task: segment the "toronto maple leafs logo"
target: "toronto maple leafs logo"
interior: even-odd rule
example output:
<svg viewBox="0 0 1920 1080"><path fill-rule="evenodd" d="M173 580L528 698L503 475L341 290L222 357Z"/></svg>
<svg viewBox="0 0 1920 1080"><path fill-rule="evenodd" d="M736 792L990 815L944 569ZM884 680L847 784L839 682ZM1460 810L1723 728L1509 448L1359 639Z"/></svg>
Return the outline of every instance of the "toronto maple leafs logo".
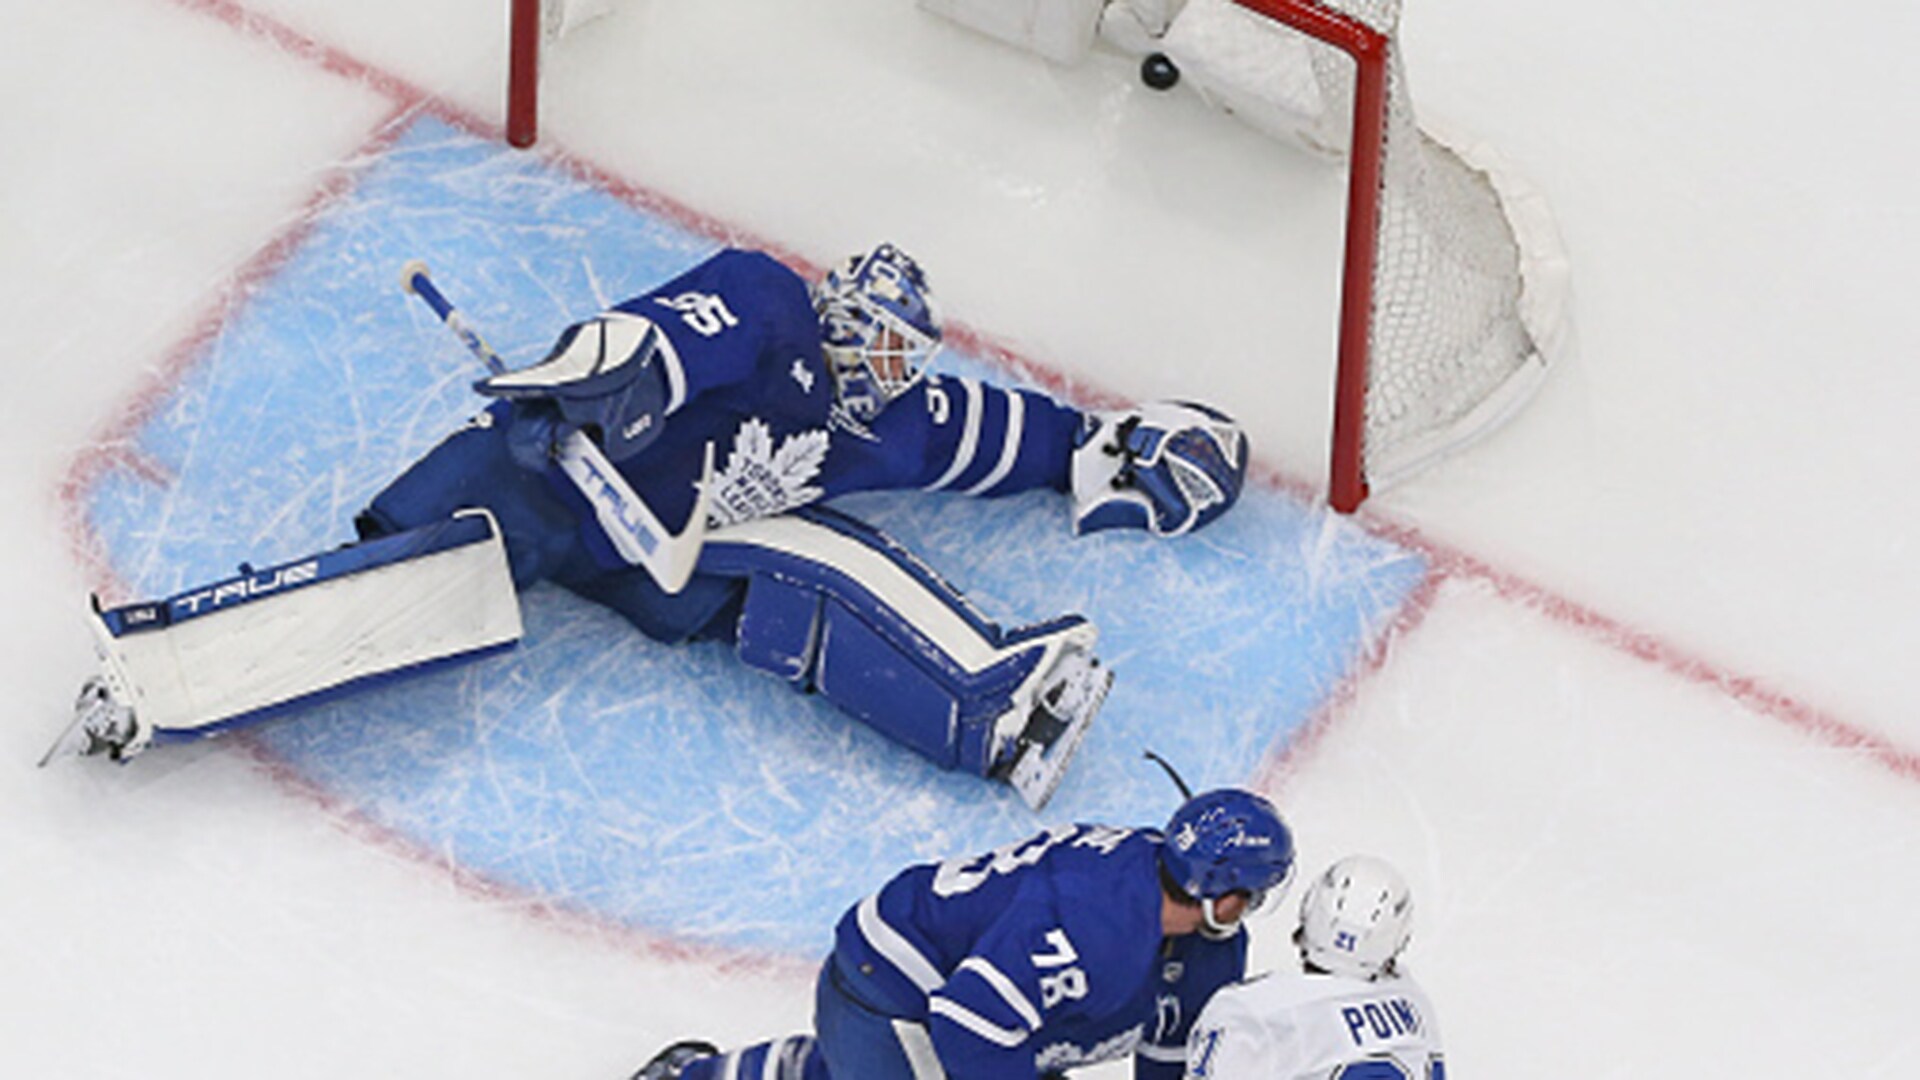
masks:
<svg viewBox="0 0 1920 1080"><path fill-rule="evenodd" d="M789 435L776 446L772 430L764 420L749 418L737 429L725 465L715 474L708 521L716 527L773 515L818 500L825 492L812 484L822 469L830 440L826 431L817 429Z"/></svg>

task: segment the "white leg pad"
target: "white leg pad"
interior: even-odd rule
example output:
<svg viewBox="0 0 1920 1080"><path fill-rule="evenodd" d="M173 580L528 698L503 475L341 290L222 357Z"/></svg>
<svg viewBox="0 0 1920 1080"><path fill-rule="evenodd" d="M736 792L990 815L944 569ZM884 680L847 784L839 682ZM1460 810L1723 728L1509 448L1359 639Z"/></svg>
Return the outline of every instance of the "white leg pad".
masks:
<svg viewBox="0 0 1920 1080"><path fill-rule="evenodd" d="M109 678L141 723L143 738L206 734L321 697L511 645L523 634L518 604L499 530L485 511L466 511L446 521L259 571L244 567L241 575L168 598L95 613L96 642Z"/></svg>

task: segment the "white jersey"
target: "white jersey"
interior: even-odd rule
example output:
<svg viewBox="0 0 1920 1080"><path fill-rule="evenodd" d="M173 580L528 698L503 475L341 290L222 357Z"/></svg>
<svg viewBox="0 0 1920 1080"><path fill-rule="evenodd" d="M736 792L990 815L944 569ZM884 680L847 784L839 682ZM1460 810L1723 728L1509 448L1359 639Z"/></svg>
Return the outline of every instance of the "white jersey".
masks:
<svg viewBox="0 0 1920 1080"><path fill-rule="evenodd" d="M1267 975L1224 987L1214 995L1190 1031L1186 1080L1445 1080L1441 1041L1434 1010L1427 996L1409 977L1386 977L1373 982L1322 974Z"/></svg>

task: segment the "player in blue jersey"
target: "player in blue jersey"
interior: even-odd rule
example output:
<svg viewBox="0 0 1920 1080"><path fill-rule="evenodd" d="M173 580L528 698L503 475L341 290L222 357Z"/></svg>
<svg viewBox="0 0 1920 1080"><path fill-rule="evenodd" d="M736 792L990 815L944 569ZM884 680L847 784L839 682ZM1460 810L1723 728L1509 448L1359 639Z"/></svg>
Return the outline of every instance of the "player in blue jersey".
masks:
<svg viewBox="0 0 1920 1080"><path fill-rule="evenodd" d="M928 371L942 328L923 270L901 250L884 244L837 267L815 286L766 254L728 248L659 286L565 330L544 361L476 384L494 403L381 490L356 520L362 550L256 570L163 600L100 612L95 627L105 670L83 690L73 726L52 753L135 754L147 745L228 729L342 688L497 649L519 637L514 593L545 580L614 610L659 641L726 640L744 662L825 699L942 766L1007 779L1036 807L1052 793L1112 678L1094 656L1095 628L1077 614L1011 630L985 619L949 584L885 535L821 503L848 492L910 488L994 497L1048 487L1071 496L1076 531L1128 526L1171 537L1205 525L1236 502L1248 464L1245 437L1230 419L1204 406L1165 402L1117 412L1085 412L1040 392ZM652 561L662 543L697 552L688 577L661 574ZM627 510L640 505L661 531L629 536Z"/></svg>
<svg viewBox="0 0 1920 1080"><path fill-rule="evenodd" d="M722 1054L710 1044L690 1040L669 1045L635 1075L635 1080L934 1080L1023 1080L1132 1054L1141 1080L1177 1080L1184 1067L1187 1030L1216 989L1242 978L1248 948L1241 918L1284 894L1294 862L1292 835L1271 802L1252 792L1224 788L1191 798L1174 813L1165 831L1067 824L979 856L908 868L842 916L833 948L816 981L814 1032Z"/></svg>

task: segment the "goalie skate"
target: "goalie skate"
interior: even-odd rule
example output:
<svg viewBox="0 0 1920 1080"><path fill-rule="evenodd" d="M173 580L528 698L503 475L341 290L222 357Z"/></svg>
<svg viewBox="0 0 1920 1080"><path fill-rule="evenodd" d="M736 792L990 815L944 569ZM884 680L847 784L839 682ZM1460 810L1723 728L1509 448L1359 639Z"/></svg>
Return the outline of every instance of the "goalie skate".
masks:
<svg viewBox="0 0 1920 1080"><path fill-rule="evenodd" d="M132 709L116 696L106 678L96 675L84 683L75 702L73 719L64 732L38 762L42 768L57 758L90 756L104 754L116 761L126 760L145 747L147 733Z"/></svg>
<svg viewBox="0 0 1920 1080"><path fill-rule="evenodd" d="M1065 650L1045 677L1022 730L1017 737L1014 755L1004 777L1032 810L1039 811L1050 800L1085 737L1111 685L1114 674L1088 652L1077 647Z"/></svg>

